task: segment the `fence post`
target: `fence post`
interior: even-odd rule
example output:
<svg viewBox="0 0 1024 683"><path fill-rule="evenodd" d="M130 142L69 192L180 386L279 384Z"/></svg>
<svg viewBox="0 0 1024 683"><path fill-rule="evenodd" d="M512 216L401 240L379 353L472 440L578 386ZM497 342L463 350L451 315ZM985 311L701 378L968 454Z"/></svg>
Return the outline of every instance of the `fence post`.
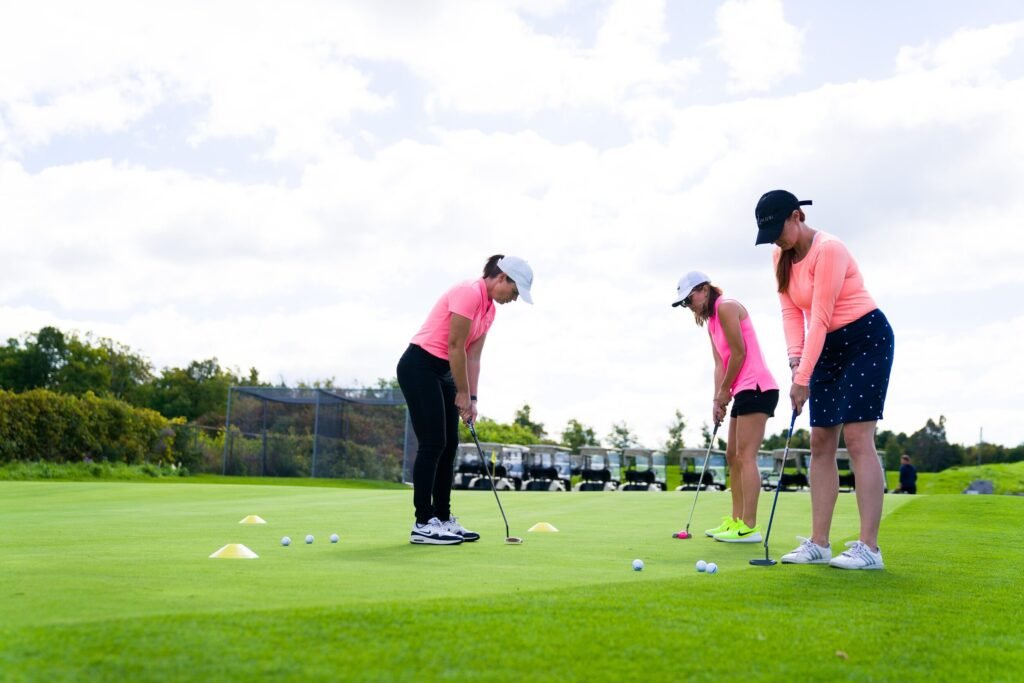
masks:
<svg viewBox="0 0 1024 683"><path fill-rule="evenodd" d="M320 400L321 390L317 388L316 393L315 418L314 422L313 445L311 477L316 478L316 466L318 446L319 424Z"/></svg>
<svg viewBox="0 0 1024 683"><path fill-rule="evenodd" d="M223 461L223 475L227 475L227 460L230 447L231 436L230 427L231 405L231 398L234 387L229 387L229 390L227 404L225 426L225 439Z"/></svg>

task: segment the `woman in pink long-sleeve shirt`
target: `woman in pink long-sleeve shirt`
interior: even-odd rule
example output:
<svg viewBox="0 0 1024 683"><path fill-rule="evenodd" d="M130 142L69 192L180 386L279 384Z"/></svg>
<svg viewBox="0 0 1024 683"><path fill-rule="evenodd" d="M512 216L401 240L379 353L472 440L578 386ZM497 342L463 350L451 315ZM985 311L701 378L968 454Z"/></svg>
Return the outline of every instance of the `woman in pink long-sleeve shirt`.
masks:
<svg viewBox="0 0 1024 683"><path fill-rule="evenodd" d="M882 416L893 358L894 338L890 325L865 288L859 268L844 244L836 237L809 227L801 206L811 204L782 189L763 194L755 210L759 230L756 244L775 243L773 255L793 383L790 392L792 409L798 414L806 401L810 400L812 533L798 548L782 557L782 563L825 564L844 569L880 569L884 567L877 541L884 490L884 476L874 443L875 424ZM833 558L829 538L832 516L838 496L837 450L841 433L849 451L855 477L860 524L859 540L847 543L847 550Z"/></svg>

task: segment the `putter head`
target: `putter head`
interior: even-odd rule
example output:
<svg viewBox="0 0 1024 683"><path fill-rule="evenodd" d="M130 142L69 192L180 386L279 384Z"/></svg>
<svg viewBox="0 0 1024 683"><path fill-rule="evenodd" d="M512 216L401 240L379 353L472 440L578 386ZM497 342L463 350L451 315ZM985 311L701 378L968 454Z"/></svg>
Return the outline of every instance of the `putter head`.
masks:
<svg viewBox="0 0 1024 683"><path fill-rule="evenodd" d="M510 545L519 545L523 544L523 538L517 537L509 536L505 538L505 544Z"/></svg>
<svg viewBox="0 0 1024 683"><path fill-rule="evenodd" d="M692 536L687 530L683 530L673 534L673 538L677 538L683 540L692 538Z"/></svg>
<svg viewBox="0 0 1024 683"><path fill-rule="evenodd" d="M773 566L777 563L775 560L767 558L752 559L748 562L752 565L757 566Z"/></svg>

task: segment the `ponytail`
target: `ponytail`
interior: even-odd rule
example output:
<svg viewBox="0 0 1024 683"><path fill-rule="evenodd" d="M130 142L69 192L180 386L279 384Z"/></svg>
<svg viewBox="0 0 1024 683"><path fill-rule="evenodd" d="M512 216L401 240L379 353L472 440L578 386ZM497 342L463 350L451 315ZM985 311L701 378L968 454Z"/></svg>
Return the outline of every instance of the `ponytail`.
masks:
<svg viewBox="0 0 1024 683"><path fill-rule="evenodd" d="M497 254L490 257L485 264L483 271L483 278L490 278L495 277L502 272L496 263L501 259L504 258L504 254Z"/></svg>
<svg viewBox="0 0 1024 683"><path fill-rule="evenodd" d="M779 293L786 293L788 289L795 253L793 249L788 249L781 252L776 268L776 275Z"/></svg>

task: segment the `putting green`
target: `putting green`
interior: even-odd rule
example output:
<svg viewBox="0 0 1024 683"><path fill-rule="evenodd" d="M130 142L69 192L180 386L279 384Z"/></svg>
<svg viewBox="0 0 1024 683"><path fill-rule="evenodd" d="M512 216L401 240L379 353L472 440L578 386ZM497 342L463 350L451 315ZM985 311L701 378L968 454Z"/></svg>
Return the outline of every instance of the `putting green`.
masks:
<svg viewBox="0 0 1024 683"><path fill-rule="evenodd" d="M522 546L503 545L504 527L491 492L455 492L455 509L464 525L483 534L481 542L453 547L410 546L411 492L306 487L100 483L0 482L0 666L14 680L202 680L272 675L307 680L409 680L438 677L460 680L554 680L697 677L924 679L934 667L968 677L1024 670L1015 613L1023 606L1015 584L1024 553L1019 522L1024 499L987 496L887 496L881 538L887 569L881 572L845 572L824 567L750 567L748 559L764 555L761 546L716 543L701 534L729 510L728 493L702 492L688 541L670 538L685 523L693 493L505 493L502 498L514 534L526 538ZM809 498L804 492L781 494L770 549L776 559L809 530ZM836 551L856 534L855 497L841 494L833 526ZM209 559L210 553L233 542L247 546L259 559ZM717 562L720 574L708 577L693 570L697 559ZM741 642L745 655L722 657L720 643ZM558 533L527 533L540 521L556 526ZM762 522L767 521L772 495L761 499ZM267 524L238 524L246 515L259 515ZM633 558L644 559L644 572L631 571ZM946 647L953 632L960 648Z"/></svg>

